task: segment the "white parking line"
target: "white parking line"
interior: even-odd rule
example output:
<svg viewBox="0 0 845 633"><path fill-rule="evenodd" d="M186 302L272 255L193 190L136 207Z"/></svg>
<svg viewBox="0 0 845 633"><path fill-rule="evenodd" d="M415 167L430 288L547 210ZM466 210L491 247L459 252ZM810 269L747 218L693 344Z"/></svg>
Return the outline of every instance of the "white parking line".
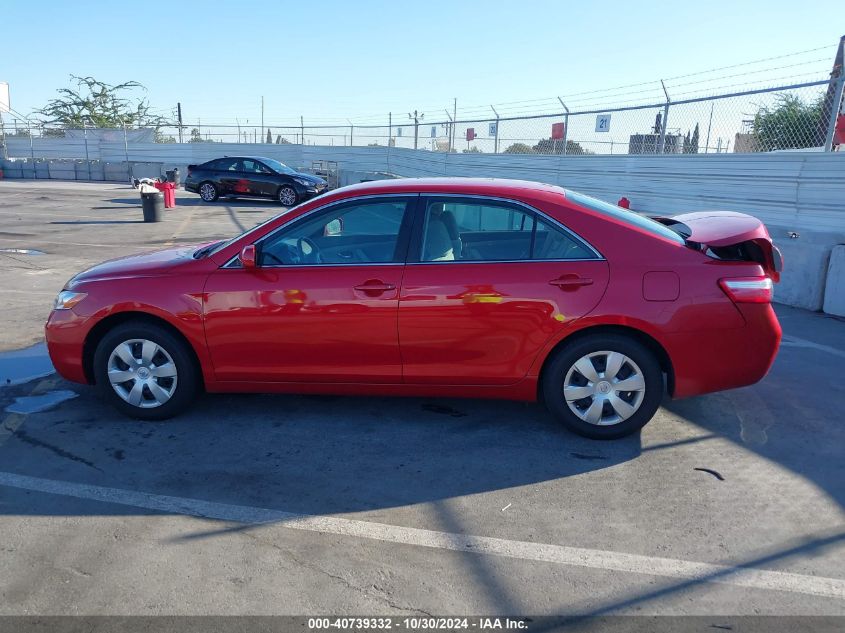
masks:
<svg viewBox="0 0 845 633"><path fill-rule="evenodd" d="M841 599L845 600L845 580L745 567L736 567L625 553L460 534L397 526L336 517L300 515L283 511L219 503L195 499L153 494L129 490L52 480L0 472L0 485L15 488L141 508L175 514L254 525L275 524L282 528L340 535L406 545L497 556L589 568L717 583L756 589L773 590Z"/></svg>
<svg viewBox="0 0 845 633"><path fill-rule="evenodd" d="M814 349L845 358L845 351L829 346L812 342L808 340L792 336L784 335L781 342L782 346Z"/></svg>

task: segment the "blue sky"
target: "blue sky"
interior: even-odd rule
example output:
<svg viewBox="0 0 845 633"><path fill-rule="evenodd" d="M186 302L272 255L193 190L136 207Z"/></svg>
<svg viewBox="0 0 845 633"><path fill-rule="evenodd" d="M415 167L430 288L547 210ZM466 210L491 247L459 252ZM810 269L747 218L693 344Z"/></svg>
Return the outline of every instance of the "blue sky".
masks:
<svg viewBox="0 0 845 633"><path fill-rule="evenodd" d="M818 52L763 63L761 69L800 64L747 78L822 76L829 71L838 38L842 35L841 6L832 0L814 0L804 6L791 1L630 2L498 1L341 2L146 2L138 4L44 0L40 2L5 1L1 12L3 52L0 56L0 80L9 82L13 108L25 114L45 104L57 88L69 85L69 74L90 75L112 84L135 79L148 87L146 95L155 110L167 115L180 100L187 123L259 122L261 95L265 98L266 124L298 123L300 114L313 124L352 118L355 123L380 123L390 110L402 117L415 108L429 112L428 120L458 99L459 113L475 113L480 105L503 104L512 112L552 107L549 98L559 95L585 104L603 95L567 96L648 81L649 89L660 91L656 80L824 46ZM641 98L632 87L608 95L619 102ZM693 79L669 81L670 89L687 92ZM743 83L742 76L720 80L723 85ZM161 16L173 11L178 12L170 24ZM712 84L699 83L697 89L707 90ZM720 71L726 77L742 69Z"/></svg>

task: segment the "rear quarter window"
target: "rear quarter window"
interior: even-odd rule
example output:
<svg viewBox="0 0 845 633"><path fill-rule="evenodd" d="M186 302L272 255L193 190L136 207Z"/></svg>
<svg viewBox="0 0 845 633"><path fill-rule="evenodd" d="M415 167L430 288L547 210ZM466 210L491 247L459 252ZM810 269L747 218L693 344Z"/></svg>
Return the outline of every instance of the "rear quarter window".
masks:
<svg viewBox="0 0 845 633"><path fill-rule="evenodd" d="M680 244L685 244L684 238L664 225L654 220L604 201L572 191L565 190L566 199L578 205L618 220L633 227L639 228L654 235L665 238Z"/></svg>

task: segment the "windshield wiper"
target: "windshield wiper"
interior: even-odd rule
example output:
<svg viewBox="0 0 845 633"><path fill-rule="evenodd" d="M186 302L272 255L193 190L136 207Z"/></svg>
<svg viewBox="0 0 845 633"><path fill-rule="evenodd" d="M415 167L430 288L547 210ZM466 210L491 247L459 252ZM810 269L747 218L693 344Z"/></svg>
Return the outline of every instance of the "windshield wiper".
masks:
<svg viewBox="0 0 845 633"><path fill-rule="evenodd" d="M222 243L223 239L208 245L196 251L193 255L193 259L199 259L203 258L209 254L215 247Z"/></svg>

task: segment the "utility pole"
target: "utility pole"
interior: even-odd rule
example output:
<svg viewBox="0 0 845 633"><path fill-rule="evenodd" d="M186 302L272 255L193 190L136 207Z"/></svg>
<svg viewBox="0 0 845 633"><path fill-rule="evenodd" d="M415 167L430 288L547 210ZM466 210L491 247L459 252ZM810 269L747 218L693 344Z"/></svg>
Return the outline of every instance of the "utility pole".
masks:
<svg viewBox="0 0 845 633"><path fill-rule="evenodd" d="M659 134L657 154L663 154L665 150L665 139L668 121L668 117L670 102L671 101L664 83L661 78L661 84L666 98L666 102L664 108L662 124L661 129L657 131Z"/></svg>
<svg viewBox="0 0 845 633"><path fill-rule="evenodd" d="M495 108L491 104L491 110L493 111L496 118L496 125L494 139L494 154L498 153L499 139L499 120L500 118L498 113Z"/></svg>
<svg viewBox="0 0 845 633"><path fill-rule="evenodd" d="M414 123L414 149L418 149L418 127L420 119L424 118L424 114L418 114L418 110L414 110L413 114L408 113L409 119L413 119Z"/></svg>
<svg viewBox="0 0 845 633"><path fill-rule="evenodd" d="M842 113L843 93L845 89L845 69L843 69L845 42L845 35L840 40L835 58L829 86L823 104L822 113L830 112L829 121L824 121L824 115L819 123L820 131L824 133L825 143L824 148L826 152L832 150L837 118Z"/></svg>
<svg viewBox="0 0 845 633"><path fill-rule="evenodd" d="M264 96L262 96L261 99L261 134L262 142L265 137L264 134Z"/></svg>
<svg viewBox="0 0 845 633"><path fill-rule="evenodd" d="M452 147L454 147L456 130L457 118L457 108L456 104L458 99L454 98L453 107L453 113L452 122L453 120L452 129L452 137L450 145L450 152Z"/></svg>
<svg viewBox="0 0 845 633"><path fill-rule="evenodd" d="M567 140L569 128L568 125L569 109L565 104L560 97L557 97L559 101L565 110L564 121L563 149L562 151L563 155L567 154Z"/></svg>
<svg viewBox="0 0 845 633"><path fill-rule="evenodd" d="M179 144L183 143L183 124L181 104L179 101L177 104L178 132Z"/></svg>
<svg viewBox="0 0 845 633"><path fill-rule="evenodd" d="M304 116L301 116L301 143L304 147L305 144L304 133Z"/></svg>
<svg viewBox="0 0 845 633"><path fill-rule="evenodd" d="M236 116L236 122L238 133L238 138L237 142L240 143L241 141L241 130L239 120Z"/></svg>

